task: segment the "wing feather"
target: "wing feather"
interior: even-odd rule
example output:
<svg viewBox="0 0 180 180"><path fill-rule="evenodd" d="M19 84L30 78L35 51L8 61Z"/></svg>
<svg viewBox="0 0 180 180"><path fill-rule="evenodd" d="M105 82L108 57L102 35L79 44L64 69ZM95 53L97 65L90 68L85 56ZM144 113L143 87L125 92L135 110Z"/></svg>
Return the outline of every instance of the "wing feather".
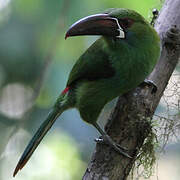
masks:
<svg viewBox="0 0 180 180"><path fill-rule="evenodd" d="M99 39L80 57L73 67L70 73L69 78L67 84L67 86L70 86L74 84L78 81L84 80L93 81L99 79L105 78L109 78L113 76L115 72L115 71L110 60L109 59L108 54L103 50L102 45L103 47L103 42L106 43L100 39Z"/></svg>

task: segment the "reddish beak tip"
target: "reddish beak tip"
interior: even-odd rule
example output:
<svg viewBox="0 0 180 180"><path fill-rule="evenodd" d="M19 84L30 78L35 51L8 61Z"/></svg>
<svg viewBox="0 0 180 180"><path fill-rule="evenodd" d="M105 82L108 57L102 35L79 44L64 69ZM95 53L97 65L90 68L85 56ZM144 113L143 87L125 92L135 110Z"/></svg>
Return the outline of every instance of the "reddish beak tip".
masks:
<svg viewBox="0 0 180 180"><path fill-rule="evenodd" d="M66 33L65 38L65 40L70 36Z"/></svg>

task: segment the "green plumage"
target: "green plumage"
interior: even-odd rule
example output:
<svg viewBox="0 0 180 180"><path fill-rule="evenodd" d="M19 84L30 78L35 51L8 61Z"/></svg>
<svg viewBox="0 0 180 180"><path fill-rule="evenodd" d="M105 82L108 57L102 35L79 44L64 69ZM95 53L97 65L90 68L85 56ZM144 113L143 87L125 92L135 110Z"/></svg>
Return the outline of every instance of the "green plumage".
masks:
<svg viewBox="0 0 180 180"><path fill-rule="evenodd" d="M114 40L110 37L102 37L95 42L79 59L74 66L69 76L67 86L73 85L76 87L72 89L75 98L74 105L80 112L82 119L90 123L97 120L99 114L102 109L106 103L110 101L114 98L134 88L142 82L148 75L152 70L155 65L157 60L159 56L160 48L159 41L159 37L155 31L144 18L133 11L125 10L123 9L119 15L119 10L114 10L109 14L115 17L127 17L135 18L136 21L126 34L126 39L121 40Z"/></svg>
<svg viewBox="0 0 180 180"><path fill-rule="evenodd" d="M93 125L97 128L97 124L96 122L101 111L106 103L110 101L114 98L125 93L134 88L144 81L144 80L150 73L153 69L158 59L160 52L160 41L156 32L143 17L134 11L125 9L110 9L103 13L108 15L108 18L112 18L112 20L107 19L106 22L102 17L101 25L110 28L112 35L116 31L112 27L117 27L113 21L113 18L118 19L125 33L125 38L119 38L113 35L109 37L109 30L107 36L102 33L104 35L99 39L89 48L86 51L77 61L71 71L67 83L67 89L59 97L51 113L44 124L40 127L41 131L38 131L25 151L19 162L14 174L15 175L19 169L21 169L27 161L39 143L60 113L69 108L76 108L78 109L83 120ZM105 132L99 131L104 135ZM99 19L98 22L100 24Z"/></svg>

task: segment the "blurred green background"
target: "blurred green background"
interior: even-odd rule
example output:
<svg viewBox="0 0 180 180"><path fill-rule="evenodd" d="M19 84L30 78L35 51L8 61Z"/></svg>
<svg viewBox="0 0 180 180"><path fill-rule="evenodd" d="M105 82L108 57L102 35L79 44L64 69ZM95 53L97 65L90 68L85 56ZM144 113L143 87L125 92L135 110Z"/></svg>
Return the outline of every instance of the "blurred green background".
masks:
<svg viewBox="0 0 180 180"><path fill-rule="evenodd" d="M85 16L101 12L107 8L116 7L121 7L133 9L140 13L150 21L151 12L153 8L160 8L162 3L158 0L149 0L145 1L141 0L100 0L102 1L93 0L85 1L79 0L0 0L0 180L12 180L13 171L25 147L41 123L46 117L50 109L58 96L65 86L68 75L73 65L78 58L98 37L80 37L70 38L65 41L64 36L66 31L71 24ZM51 179L56 180L80 180L86 168L89 161L95 145L93 139L98 136L96 130L82 121L76 110L69 110L62 115L45 138L23 170L19 172L15 179L20 180L47 180ZM103 126L115 102L111 102L105 108L100 118ZM179 145L173 145L168 149L173 149L172 158L165 156L160 163L172 160L180 150ZM158 111L161 115L165 112L163 103L158 107ZM159 180L166 180L166 176L161 176L161 170L160 168ZM163 170L168 167L161 167ZM180 165L179 160L176 164Z"/></svg>

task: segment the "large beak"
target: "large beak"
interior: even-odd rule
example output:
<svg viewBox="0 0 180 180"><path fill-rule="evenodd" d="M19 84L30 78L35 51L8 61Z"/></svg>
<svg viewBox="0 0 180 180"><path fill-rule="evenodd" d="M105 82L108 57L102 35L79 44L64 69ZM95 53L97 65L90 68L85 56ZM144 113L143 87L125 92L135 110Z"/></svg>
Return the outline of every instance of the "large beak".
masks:
<svg viewBox="0 0 180 180"><path fill-rule="evenodd" d="M125 35L123 30L118 22L119 21L115 18L110 17L108 14L98 14L90 16L81 19L72 25L68 30L65 36L65 40L68 37L72 36L89 35L101 35L115 37L124 38Z"/></svg>

